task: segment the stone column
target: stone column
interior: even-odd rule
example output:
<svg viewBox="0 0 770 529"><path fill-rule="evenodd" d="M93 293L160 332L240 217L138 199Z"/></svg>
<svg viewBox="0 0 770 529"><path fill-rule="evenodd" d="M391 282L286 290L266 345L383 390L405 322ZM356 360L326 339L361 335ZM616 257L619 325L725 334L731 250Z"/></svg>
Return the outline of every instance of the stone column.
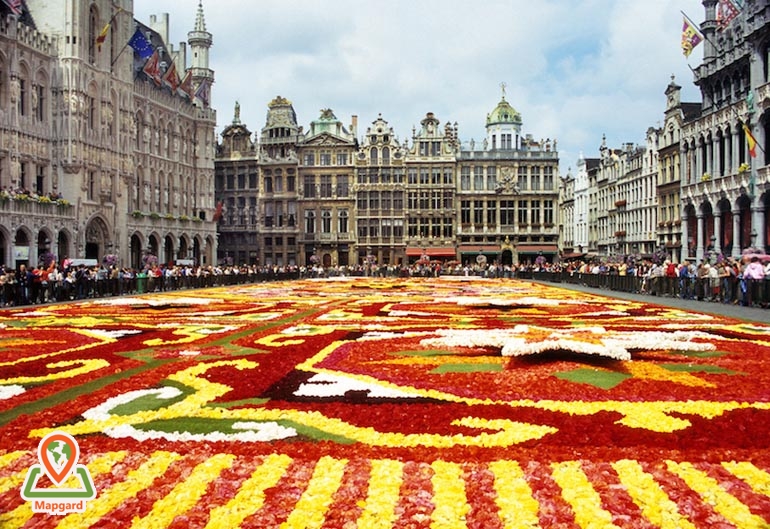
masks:
<svg viewBox="0 0 770 529"><path fill-rule="evenodd" d="M740 242L740 210L734 206L732 210L733 220L733 226L732 241L733 239L732 251L733 257L740 257L741 253Z"/></svg>
<svg viewBox="0 0 770 529"><path fill-rule="evenodd" d="M700 211L696 213L697 221L697 229L696 258L696 262L700 262L704 258L705 250L704 241L705 225L704 214Z"/></svg>
<svg viewBox="0 0 770 529"><path fill-rule="evenodd" d="M753 218L752 227L756 230L757 234L755 246L763 251L767 243L765 239L766 232L765 219L764 215L765 211L765 207L764 204L758 202L757 206L753 210Z"/></svg>
<svg viewBox="0 0 770 529"><path fill-rule="evenodd" d="M715 234L714 251L717 253L721 253L721 222L722 220L721 215L721 211L719 215L714 215L713 230L714 236Z"/></svg>
<svg viewBox="0 0 770 529"><path fill-rule="evenodd" d="M681 238L680 263L684 260L689 258L689 240L688 242L689 234L688 217L684 214L681 219L682 222L681 227Z"/></svg>

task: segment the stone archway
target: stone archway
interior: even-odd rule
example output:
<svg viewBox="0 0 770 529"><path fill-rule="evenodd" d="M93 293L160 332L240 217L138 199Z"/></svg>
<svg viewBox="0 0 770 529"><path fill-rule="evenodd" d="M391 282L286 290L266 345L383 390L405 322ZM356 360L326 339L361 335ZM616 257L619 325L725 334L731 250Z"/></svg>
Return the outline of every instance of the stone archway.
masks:
<svg viewBox="0 0 770 529"><path fill-rule="evenodd" d="M110 231L108 226L103 218L98 216L89 220L86 226L85 235L85 248L83 257L87 259L96 259L98 262L107 252L107 245L110 241Z"/></svg>

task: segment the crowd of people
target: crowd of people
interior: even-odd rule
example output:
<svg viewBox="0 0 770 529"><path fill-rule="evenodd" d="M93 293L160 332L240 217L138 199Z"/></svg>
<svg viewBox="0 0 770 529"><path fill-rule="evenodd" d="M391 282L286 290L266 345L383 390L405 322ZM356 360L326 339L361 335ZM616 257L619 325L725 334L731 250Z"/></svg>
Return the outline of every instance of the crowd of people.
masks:
<svg viewBox="0 0 770 529"><path fill-rule="evenodd" d="M16 269L0 265L0 306L4 307L136 294L150 292L252 283L276 280L346 276L402 277L437 277L441 275L474 276L505 279L520 278L537 278L558 282L573 282L601 288L661 296L764 307L770 305L770 259L762 260L758 255L748 255L741 258L726 258L713 263L704 260L697 264L687 261L675 263L668 260L658 263L649 260L612 262L598 260L588 261L577 260L551 263L541 259L521 264L500 264L496 262L443 262L423 260L403 265L369 263L347 266L324 267L317 263L306 266L244 265L209 265L205 266L153 264L139 269L104 263L93 266L74 264L70 259L31 267L22 264Z"/></svg>
<svg viewBox="0 0 770 529"><path fill-rule="evenodd" d="M639 263L623 262L618 263L573 261L563 265L549 265L539 271L558 275L558 281L581 283L602 288L659 296L676 297L711 302L729 303L767 308L770 304L770 259L758 254L746 254L739 258L726 257L712 262L704 259L697 263L686 260L678 264L667 259L659 263L647 259Z"/></svg>

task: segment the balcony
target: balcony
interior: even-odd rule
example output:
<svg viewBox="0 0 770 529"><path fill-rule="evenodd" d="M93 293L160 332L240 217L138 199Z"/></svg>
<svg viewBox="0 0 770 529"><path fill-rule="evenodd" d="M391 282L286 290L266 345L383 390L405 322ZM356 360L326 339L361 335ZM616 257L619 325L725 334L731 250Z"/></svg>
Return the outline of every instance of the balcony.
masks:
<svg viewBox="0 0 770 529"><path fill-rule="evenodd" d="M38 198L26 195L18 195L12 198L5 193L0 196L0 213L5 213L18 214L26 216L59 218L60 217L74 217L75 210L69 202L62 199L58 200L54 200L43 197Z"/></svg>

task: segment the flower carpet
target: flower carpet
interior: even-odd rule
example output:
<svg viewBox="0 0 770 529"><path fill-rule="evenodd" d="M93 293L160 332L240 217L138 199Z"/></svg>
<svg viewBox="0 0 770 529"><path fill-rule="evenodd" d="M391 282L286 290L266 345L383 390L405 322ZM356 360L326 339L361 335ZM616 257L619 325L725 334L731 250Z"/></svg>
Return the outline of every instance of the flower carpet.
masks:
<svg viewBox="0 0 770 529"><path fill-rule="evenodd" d="M0 311L0 527L5 528L361 528L770 528L770 326L561 289L537 283L449 277L432 279L353 278L286 282L103 299ZM75 438L97 493L84 512L55 515L36 513L19 494L42 438L57 430Z"/></svg>

